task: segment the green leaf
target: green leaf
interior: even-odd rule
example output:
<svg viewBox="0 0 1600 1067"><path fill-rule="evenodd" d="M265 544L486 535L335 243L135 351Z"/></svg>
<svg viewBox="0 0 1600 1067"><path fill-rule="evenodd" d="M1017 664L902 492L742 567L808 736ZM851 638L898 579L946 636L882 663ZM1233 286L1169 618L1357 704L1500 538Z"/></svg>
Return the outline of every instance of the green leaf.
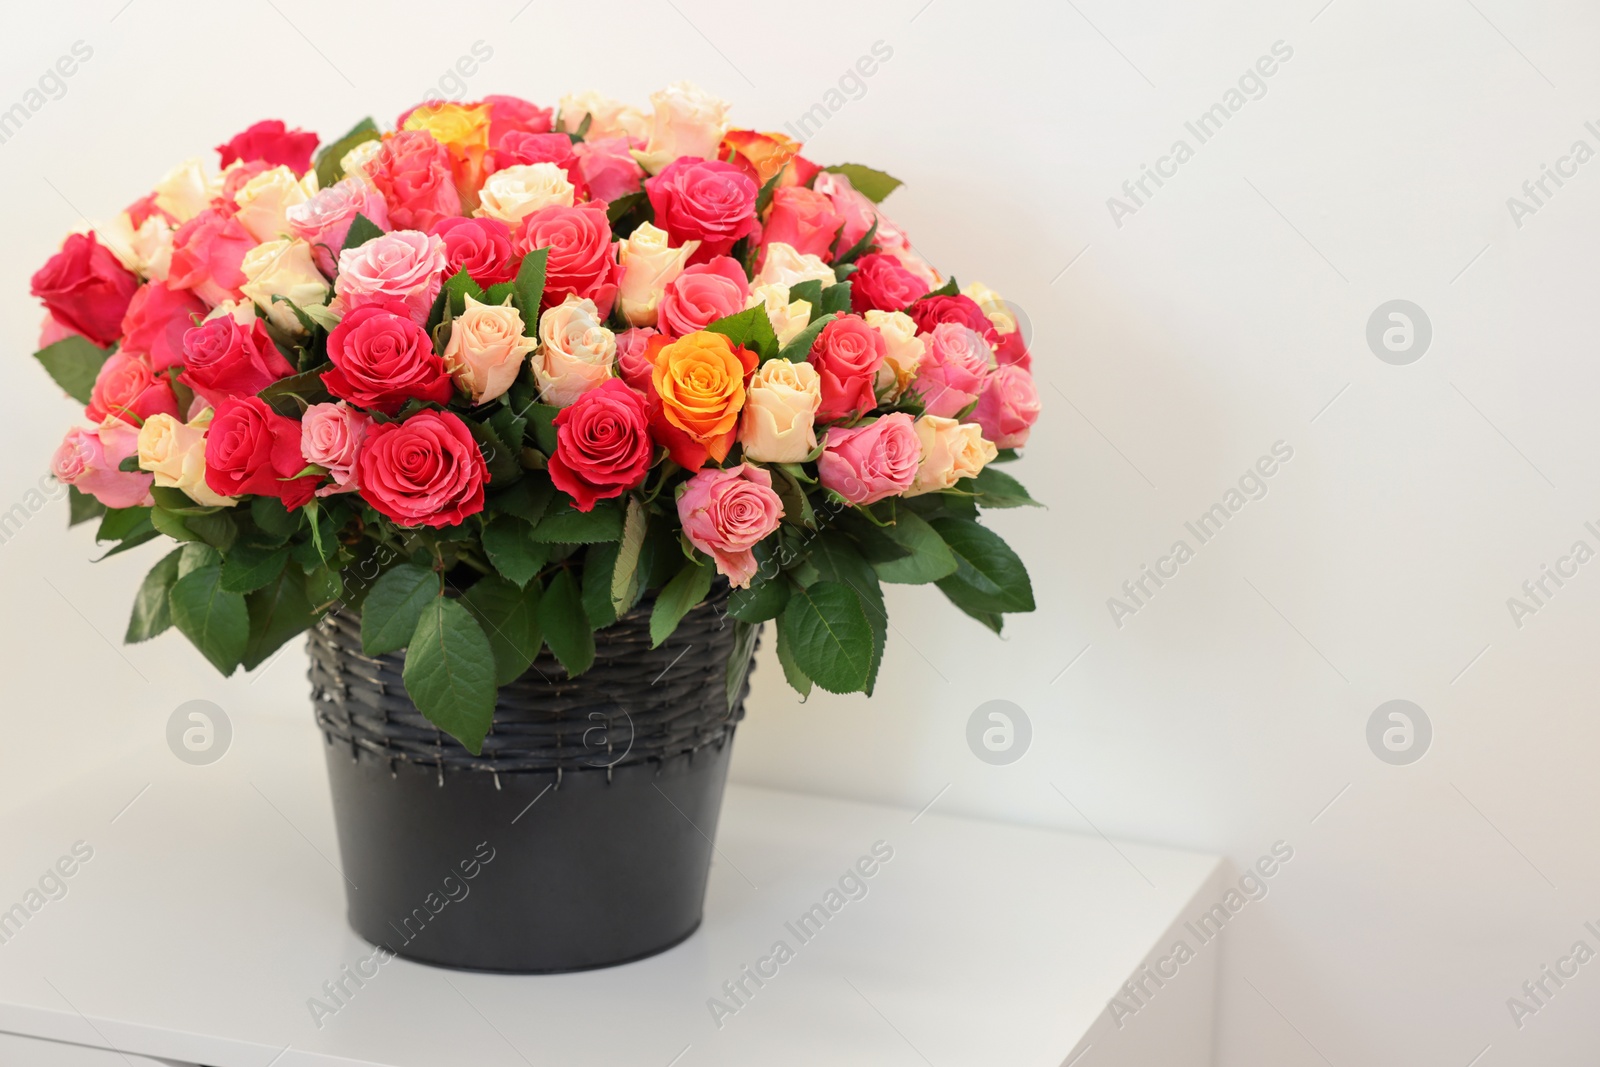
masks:
<svg viewBox="0 0 1600 1067"><path fill-rule="evenodd" d="M852 186L875 203L880 203L897 188L903 184L900 180L878 170L854 163L845 163L826 167L827 172L841 174L848 178Z"/></svg>
<svg viewBox="0 0 1600 1067"><path fill-rule="evenodd" d="M125 636L125 643L143 642L167 629L173 624L167 595L178 578L179 559L182 553L182 548L174 550L160 560L147 574L135 596L134 605Z"/></svg>
<svg viewBox="0 0 1600 1067"><path fill-rule="evenodd" d="M989 610L983 606L987 601L970 587L952 578L938 583L941 590L952 603L967 615L977 620L998 635L1002 633L1004 617L1002 613Z"/></svg>
<svg viewBox="0 0 1600 1067"><path fill-rule="evenodd" d="M169 593L169 604L173 623L223 675L231 675L244 654L249 637L250 625L244 596L220 588L220 565L211 563L191 571L176 580Z"/></svg>
<svg viewBox="0 0 1600 1067"><path fill-rule="evenodd" d="M610 596L613 617L620 616L632 607L639 597L639 562L647 530L647 512L638 497L630 495L625 516L623 533L612 573Z"/></svg>
<svg viewBox="0 0 1600 1067"><path fill-rule="evenodd" d="M222 559L215 549L201 542L194 542L183 546L180 553L177 577L181 578L196 570L209 565L220 565Z"/></svg>
<svg viewBox="0 0 1600 1067"><path fill-rule="evenodd" d="M592 629L599 630L616 622L617 612L611 598L611 592L616 563L620 547L617 542L592 545L585 551L582 578L582 598L586 614Z"/></svg>
<svg viewBox="0 0 1600 1067"><path fill-rule="evenodd" d="M103 515L107 509L98 499L79 490L74 486L68 486L69 514L69 528Z"/></svg>
<svg viewBox="0 0 1600 1067"><path fill-rule="evenodd" d="M504 442L490 425L469 419L462 419L479 446L489 472L489 484L496 487L507 485L521 478L523 471L518 460L520 448L514 448Z"/></svg>
<svg viewBox="0 0 1600 1067"><path fill-rule="evenodd" d="M503 579L491 576L480 579L461 596L460 601L473 615L487 637L494 655L496 685L507 685L527 671L544 641L537 613L541 590L536 583L524 590Z"/></svg>
<svg viewBox="0 0 1600 1067"><path fill-rule="evenodd" d="M531 527L519 518L507 514L494 517L483 529L482 544L489 559L499 573L519 587L524 587L543 567L548 561L550 553L547 546L533 540Z"/></svg>
<svg viewBox="0 0 1600 1067"><path fill-rule="evenodd" d="M875 218L868 230L848 249L836 257L835 266L852 263L866 253L873 245L880 222Z"/></svg>
<svg viewBox="0 0 1600 1067"><path fill-rule="evenodd" d="M340 139L325 146L316 154L315 165L319 189L325 189L343 177L342 159L361 142L380 139L381 133L372 119L368 117L358 123Z"/></svg>
<svg viewBox="0 0 1600 1067"><path fill-rule="evenodd" d="M524 413L528 419L529 429L533 432L536 444L547 456L553 454L556 448L557 432L552 423L553 418L559 413L560 409L550 405L536 403L529 405Z"/></svg>
<svg viewBox="0 0 1600 1067"><path fill-rule="evenodd" d="M541 303L546 283L546 265L549 253L548 247L528 252L523 259L513 283L524 321L524 335L537 337L537 325Z"/></svg>
<svg viewBox="0 0 1600 1067"><path fill-rule="evenodd" d="M151 529L150 518L151 507L131 507L119 509L109 509L105 512L95 537L97 542L121 540Z"/></svg>
<svg viewBox="0 0 1600 1067"><path fill-rule="evenodd" d="M804 487L786 466L767 467L773 478L772 487L779 497L784 509L784 518L790 522L815 529L817 525L815 512Z"/></svg>
<svg viewBox="0 0 1600 1067"><path fill-rule="evenodd" d="M609 202L607 206L608 221L614 224L625 215L640 204L647 202L647 194L643 192L636 192L623 195Z"/></svg>
<svg viewBox="0 0 1600 1067"><path fill-rule="evenodd" d="M710 589L714 571L711 566L698 562L689 562L658 593L650 615L651 648L660 646L676 629L688 611L705 599Z"/></svg>
<svg viewBox="0 0 1600 1067"><path fill-rule="evenodd" d="M336 565L325 563L316 566L305 574L305 591L311 603L317 605L328 606L339 600L343 591L342 573Z"/></svg>
<svg viewBox="0 0 1600 1067"><path fill-rule="evenodd" d="M882 581L901 584L919 584L935 582L954 574L959 566L956 558L933 527L919 515L903 507L898 511L895 523L882 529L883 534L908 551L907 555L885 561L874 561L873 566Z"/></svg>
<svg viewBox="0 0 1600 1067"><path fill-rule="evenodd" d="M924 295L921 299L937 296L954 296L959 295L960 290L956 279L952 276L946 280L944 284Z"/></svg>
<svg viewBox="0 0 1600 1067"><path fill-rule="evenodd" d="M488 302L486 293L463 268L459 270L442 284L433 304L425 327L430 335L445 318L445 308L448 301L451 319L461 316L465 309L465 296L470 295L480 303Z"/></svg>
<svg viewBox="0 0 1600 1067"><path fill-rule="evenodd" d="M1006 508L1022 506L1042 507L1013 476L992 466L985 466L975 478L964 483L958 483L958 487L969 489L975 494L977 506L984 508Z"/></svg>
<svg viewBox="0 0 1600 1067"><path fill-rule="evenodd" d="M735 345L745 347L758 354L762 361L777 358L779 351L778 341L764 304L759 304L735 314L718 319L705 327L707 331L720 334L729 338Z"/></svg>
<svg viewBox="0 0 1600 1067"><path fill-rule="evenodd" d="M819 304L813 304L812 322L781 349L776 357L794 363L806 362L812 347L823 328L837 316L831 313L819 313Z"/></svg>
<svg viewBox="0 0 1600 1067"><path fill-rule="evenodd" d="M245 598L249 619L249 636L242 662L245 670L252 670L264 662L286 642L315 623L318 616L308 598L304 574L297 566L284 567L266 586L251 593Z"/></svg>
<svg viewBox="0 0 1600 1067"><path fill-rule="evenodd" d="M847 281L838 283L822 290L821 296L820 311L824 314L848 314L851 310L851 283Z"/></svg>
<svg viewBox="0 0 1600 1067"><path fill-rule="evenodd" d="M728 613L742 622L755 624L776 618L780 615L788 601L790 593L789 581L780 576L762 581L759 575L748 588L732 590L728 604Z"/></svg>
<svg viewBox="0 0 1600 1067"><path fill-rule="evenodd" d="M752 656L762 626L739 621L735 623L735 641L726 667L726 688L727 706L730 712L735 708L747 678Z"/></svg>
<svg viewBox="0 0 1600 1067"><path fill-rule="evenodd" d="M870 679L873 656L873 633L857 593L849 587L830 581L817 581L808 587L794 590L779 620L779 635L787 640L796 665L826 691L837 693L863 691Z"/></svg>
<svg viewBox="0 0 1600 1067"><path fill-rule="evenodd" d="M184 525L202 540L221 551L226 551L232 547L238 536L238 528L229 514L225 510L215 513L191 514L184 517Z"/></svg>
<svg viewBox="0 0 1600 1067"><path fill-rule="evenodd" d="M332 400L332 396L322 382L322 374L333 369L333 363L325 361L303 372L278 380L259 391L256 395L267 402L278 414L298 420L311 404L326 402Z"/></svg>
<svg viewBox="0 0 1600 1067"><path fill-rule="evenodd" d="M375 238L382 236L384 231L364 215L357 213L348 230L341 251L357 248Z"/></svg>
<svg viewBox="0 0 1600 1067"><path fill-rule="evenodd" d="M871 696L887 639L887 610L877 575L850 539L835 532L826 532L815 538L808 559L816 569L820 580L845 586L857 594L872 634L871 659L864 691Z"/></svg>
<svg viewBox="0 0 1600 1067"><path fill-rule="evenodd" d="M623 514L619 504L610 500L597 502L590 512L579 512L565 499L560 505L551 509L533 530L533 540L547 543L586 544L620 540L623 530Z"/></svg>
<svg viewBox="0 0 1600 1067"><path fill-rule="evenodd" d="M369 656L377 656L405 647L427 606L440 595L440 577L431 569L409 562L390 569L376 580L364 601L361 624L363 652Z"/></svg>
<svg viewBox="0 0 1600 1067"><path fill-rule="evenodd" d="M164 510L181 515L200 515L211 514L221 511L220 507L199 505L183 491L172 487L152 486L150 492L156 504Z"/></svg>
<svg viewBox="0 0 1600 1067"><path fill-rule="evenodd" d="M778 659L786 680L802 699L809 697L812 687L812 680L799 666L795 659L791 641L780 624L778 631L777 650Z"/></svg>
<svg viewBox="0 0 1600 1067"><path fill-rule="evenodd" d="M455 738L474 755L481 754L484 739L492 724L496 698L496 664L491 643L470 611L454 599L436 593L422 613L409 640L402 678L409 697L430 722Z"/></svg>
<svg viewBox="0 0 1600 1067"><path fill-rule="evenodd" d="M87 405L90 401L93 386L100 370L111 354L110 350L100 348L82 336L73 335L56 342L34 353L49 374L66 393L81 404Z"/></svg>
<svg viewBox="0 0 1600 1067"><path fill-rule="evenodd" d="M998 535L973 521L949 518L933 519L932 526L957 558L958 568L954 574L938 582L939 586L954 601L959 594L963 599L957 604L995 613L1033 611L1035 605L1028 574L1021 560ZM951 587L958 589L959 593L951 594Z"/></svg>
<svg viewBox="0 0 1600 1067"><path fill-rule="evenodd" d="M226 554L223 560L221 584L223 588L231 592L250 593L267 585L279 575L288 561L289 547L267 548L248 545L237 545Z"/></svg>
<svg viewBox="0 0 1600 1067"><path fill-rule="evenodd" d="M807 301L812 310L812 319L818 316L817 310L820 305L822 284L821 280L813 278L789 286L789 299L791 303L802 300Z"/></svg>
<svg viewBox="0 0 1600 1067"><path fill-rule="evenodd" d="M167 536L179 541L201 541L201 537L187 528L184 517L159 507L151 508L149 519L154 529Z"/></svg>
<svg viewBox="0 0 1600 1067"><path fill-rule="evenodd" d="M555 489L547 476L530 476L490 496L488 500L488 509L516 516L524 520L531 526L537 523L544 515L555 494Z"/></svg>
<svg viewBox="0 0 1600 1067"><path fill-rule="evenodd" d="M260 531L275 543L281 543L293 535L300 528L301 514L288 512L279 497L259 496L251 501L250 510L252 520Z"/></svg>
<svg viewBox="0 0 1600 1067"><path fill-rule="evenodd" d="M568 569L562 569L555 575L539 601L537 615L547 645L566 670L569 677L576 677L590 668L595 656L593 632L585 612L577 583Z"/></svg>

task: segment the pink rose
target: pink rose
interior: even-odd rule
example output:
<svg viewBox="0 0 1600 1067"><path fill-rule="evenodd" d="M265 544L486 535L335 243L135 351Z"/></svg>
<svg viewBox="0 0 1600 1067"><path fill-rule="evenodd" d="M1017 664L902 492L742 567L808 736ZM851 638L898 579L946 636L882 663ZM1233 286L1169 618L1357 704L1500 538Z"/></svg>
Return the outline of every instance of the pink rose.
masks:
<svg viewBox="0 0 1600 1067"><path fill-rule="evenodd" d="M143 471L125 472L118 469L122 461L137 453L138 429L121 422L109 422L93 429L75 428L69 431L52 458L51 469L57 480L92 496L108 508L125 508L152 504L150 490L154 475Z"/></svg>
<svg viewBox="0 0 1600 1067"><path fill-rule="evenodd" d="M275 413L263 399L252 397L226 399L219 404L205 437L205 478L208 488L220 496L264 495L279 497L288 510L301 507L313 498L319 477L297 477L306 466L300 454L300 426L294 419Z"/></svg>
<svg viewBox="0 0 1600 1067"><path fill-rule="evenodd" d="M81 333L62 322L51 313L47 311L41 323L37 349L41 350L69 337L83 337Z"/></svg>
<svg viewBox="0 0 1600 1067"><path fill-rule="evenodd" d="M977 331L991 344L997 340L998 334L992 322L977 302L963 294L952 295L926 296L918 300L905 309L917 326L919 333L932 333L937 325L944 323L957 323Z"/></svg>
<svg viewBox="0 0 1600 1067"><path fill-rule="evenodd" d="M431 340L424 329L406 315L407 308L396 300L370 303L348 314L328 336L327 354L334 367L320 376L330 394L393 417L411 398L439 404L447 403L455 390L443 359L433 351Z"/></svg>
<svg viewBox="0 0 1600 1067"><path fill-rule="evenodd" d="M922 396L926 414L953 418L979 397L991 369L992 351L987 340L975 330L954 322L945 322L934 327L911 388Z"/></svg>
<svg viewBox="0 0 1600 1067"><path fill-rule="evenodd" d="M775 241L786 243L802 254L815 254L827 261L831 259L833 245L845 220L834 211L830 200L825 195L798 185L780 187L775 190L762 232L763 247ZM839 251L844 252L850 247L841 244Z"/></svg>
<svg viewBox="0 0 1600 1067"><path fill-rule="evenodd" d="M869 310L900 311L909 306L928 291L925 282L906 268L894 257L884 253L871 253L857 260L857 270L850 275L852 307L858 314Z"/></svg>
<svg viewBox="0 0 1600 1067"><path fill-rule="evenodd" d="M1000 334L995 350L997 363L1002 366L1015 365L1030 373L1032 368L1032 358L1020 329L1015 329L1008 333Z"/></svg>
<svg viewBox="0 0 1600 1067"><path fill-rule="evenodd" d="M540 133L550 132L553 127L553 109L540 107L526 100L510 96L497 94L484 97L479 103L489 107L490 124L488 138L491 149L497 147L508 134L513 132Z"/></svg>
<svg viewBox="0 0 1600 1067"><path fill-rule="evenodd" d="M137 277L123 266L113 253L90 234L69 235L59 252L31 277L31 291L59 321L104 348L118 338L122 320L139 283Z"/></svg>
<svg viewBox="0 0 1600 1067"><path fill-rule="evenodd" d="M108 418L119 419L136 427L153 414L164 413L176 417L180 411L168 377L153 372L148 356L119 351L112 354L100 368L93 386L86 414L92 420L99 422Z"/></svg>
<svg viewBox="0 0 1600 1067"><path fill-rule="evenodd" d="M120 351L147 355L153 370L158 373L183 362L183 337L193 325L195 316L203 316L208 309L191 291L171 288L153 280L136 292L122 323L124 338Z"/></svg>
<svg viewBox="0 0 1600 1067"><path fill-rule="evenodd" d="M346 314L370 303L398 301L405 304L413 321L420 325L425 324L442 284L448 264L443 239L414 230L398 230L373 239L358 247L340 252L335 289L339 314Z"/></svg>
<svg viewBox="0 0 1600 1067"><path fill-rule="evenodd" d="M227 300L242 300L240 288L247 280L241 266L244 258L258 243L235 217L215 206L202 211L178 228L173 237L173 249L167 283L172 288L190 289L210 307Z"/></svg>
<svg viewBox="0 0 1600 1067"><path fill-rule="evenodd" d="M326 276L333 277L336 271L337 255L342 248L356 215L362 215L382 229L389 229L387 207L381 195L368 183L358 178L346 178L317 193L306 201L286 208L285 216L291 233L305 240L313 246L317 266Z"/></svg>
<svg viewBox="0 0 1600 1067"><path fill-rule="evenodd" d="M718 161L681 157L644 183L658 226L666 231L672 244L678 245L690 240L698 240L702 243L691 258L691 263L700 263L725 254L742 238L756 233L759 227L754 211L758 190L755 183L736 166Z"/></svg>
<svg viewBox="0 0 1600 1067"><path fill-rule="evenodd" d="M248 162L263 161L268 167L287 166L297 175L302 175L310 168L312 157L319 140L317 134L301 130L289 130L281 120L265 120L255 124L217 148L224 169L237 160Z"/></svg>
<svg viewBox="0 0 1600 1067"><path fill-rule="evenodd" d="M674 337L681 337L701 329L713 321L742 311L749 297L748 282L742 269L736 261L728 257L718 257L709 261L687 268L665 287L659 306L658 324L662 333Z"/></svg>
<svg viewBox="0 0 1600 1067"><path fill-rule="evenodd" d="M818 461L820 483L852 504L865 505L903 492L914 484L922 449L911 416L903 412L895 412L858 427L851 428L833 427L826 431L825 449Z"/></svg>
<svg viewBox="0 0 1600 1067"><path fill-rule="evenodd" d="M644 177L644 170L631 154L631 143L628 137L616 137L589 142L582 142L573 146L583 184L587 186L589 196L597 200L609 201L640 191Z"/></svg>
<svg viewBox="0 0 1600 1067"><path fill-rule="evenodd" d="M848 178L841 174L822 171L816 175L813 187L816 192L829 198L835 214L841 218L842 226L839 240L841 249L847 249L859 241L880 218L881 214L875 203L854 188Z"/></svg>
<svg viewBox="0 0 1600 1067"><path fill-rule="evenodd" d="M486 172L490 174L511 166L553 163L560 167L574 187L574 195L580 200L586 197L585 187L573 143L565 133L533 133L514 130L505 134L488 156Z"/></svg>
<svg viewBox="0 0 1600 1067"><path fill-rule="evenodd" d="M220 315L188 330L183 337L184 365L178 379L214 407L230 397L253 396L269 385L293 374L294 370L270 339L261 319L252 319L248 325L241 325L230 315Z"/></svg>
<svg viewBox="0 0 1600 1067"><path fill-rule="evenodd" d="M1041 403L1030 374L1016 363L998 366L988 375L972 417L983 429L984 437L993 442L997 448L1018 448L1024 445L1041 411Z"/></svg>
<svg viewBox="0 0 1600 1067"><path fill-rule="evenodd" d="M443 240L447 265L444 275L452 276L463 269L479 285L486 289L492 285L512 281L520 265L520 258L514 255L509 227L502 220L485 217L452 217L439 220L430 232Z"/></svg>
<svg viewBox="0 0 1600 1067"><path fill-rule="evenodd" d="M652 327L630 328L615 335L617 347L616 363L618 374L628 386L647 396L652 395L651 381L653 370L653 363L647 354L649 339L658 335L658 331Z"/></svg>
<svg viewBox="0 0 1600 1067"><path fill-rule="evenodd" d="M383 145L365 170L386 203L391 224L404 229L428 230L441 218L463 214L462 199L452 176L452 160L447 148L424 130L399 131L384 140Z"/></svg>
<svg viewBox="0 0 1600 1067"><path fill-rule="evenodd" d="M422 411L404 421L374 425L358 455L358 479L360 496L386 517L403 526L447 527L460 524L464 519L483 510L488 473L484 457L464 422L452 412Z"/></svg>
<svg viewBox="0 0 1600 1067"><path fill-rule="evenodd" d="M886 357L887 343L882 334L856 315L845 315L831 321L824 327L811 348L807 359L820 373L821 403L816 415L817 420L824 422L846 419L864 414L876 406L874 386L876 376Z"/></svg>
<svg viewBox="0 0 1600 1067"><path fill-rule="evenodd" d="M685 537L697 548L712 556L718 571L736 587L747 587L758 570L752 547L776 531L784 514L783 503L772 486L771 474L759 467L743 464L728 469L704 468L685 483L676 504Z"/></svg>
<svg viewBox="0 0 1600 1067"><path fill-rule="evenodd" d="M333 481L317 491L318 497L356 490L355 471L360 449L374 423L373 419L341 402L335 403L320 403L309 406L301 419L301 454L305 461L325 468Z"/></svg>
<svg viewBox="0 0 1600 1067"><path fill-rule="evenodd" d="M600 318L608 318L615 303L621 270L604 204L593 201L571 207L551 205L532 212L517 227L514 236L514 248L519 255L542 248L550 248L546 270L546 285L541 307L548 308L562 304L569 294L594 301Z"/></svg>

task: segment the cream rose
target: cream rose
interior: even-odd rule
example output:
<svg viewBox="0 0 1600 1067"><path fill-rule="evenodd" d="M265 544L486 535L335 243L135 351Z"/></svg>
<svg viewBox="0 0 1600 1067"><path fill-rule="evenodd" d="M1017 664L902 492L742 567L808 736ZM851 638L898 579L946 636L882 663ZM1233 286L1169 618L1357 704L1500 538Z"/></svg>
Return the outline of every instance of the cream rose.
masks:
<svg viewBox="0 0 1600 1067"><path fill-rule="evenodd" d="M173 228L162 214L151 212L136 230L132 225L131 216L124 210L111 223L94 228L96 235L117 257L126 268L147 278L164 282L168 276L173 246Z"/></svg>
<svg viewBox="0 0 1600 1067"><path fill-rule="evenodd" d="M233 197L238 209L236 217L247 232L259 242L273 241L289 232L286 213L290 207L304 203L318 190L315 170L308 171L303 179L298 179L289 167L279 166L262 172L248 180Z"/></svg>
<svg viewBox="0 0 1600 1067"><path fill-rule="evenodd" d="M754 286L746 307L764 306L779 343L780 347L786 345L809 325L812 306L809 301L801 300L789 301L789 286L777 283Z"/></svg>
<svg viewBox="0 0 1600 1067"><path fill-rule="evenodd" d="M752 378L741 418L739 438L745 459L773 463L800 462L816 449L815 417L821 402L821 382L816 368L808 362L795 363L782 359L773 359L761 364Z"/></svg>
<svg viewBox="0 0 1600 1067"><path fill-rule="evenodd" d="M478 216L499 219L513 228L526 216L541 208L552 205L573 206L575 190L563 169L555 163L540 163L510 166L496 172L486 180L480 192L480 205L474 214Z"/></svg>
<svg viewBox="0 0 1600 1067"><path fill-rule="evenodd" d="M340 161L340 166L344 176L360 178L368 184L372 184L366 168L382 148L383 142L378 137L359 143L345 154Z"/></svg>
<svg viewBox="0 0 1600 1067"><path fill-rule="evenodd" d="M313 317L321 312L329 296L328 283L316 266L312 247L302 239L280 239L261 244L246 254L240 268L247 280L240 287L241 292L263 310L272 324L287 333L296 334L306 331L292 309L285 304L273 301L273 296L282 296Z"/></svg>
<svg viewBox="0 0 1600 1067"><path fill-rule="evenodd" d="M926 348L926 341L918 336L915 322L902 311L867 310L864 317L867 323L882 335L886 343L885 360L879 369L875 383L875 393L886 399L896 398L905 390L916 373Z"/></svg>
<svg viewBox="0 0 1600 1067"><path fill-rule="evenodd" d="M543 402L559 407L566 407L613 375L617 346L614 333L603 325L594 301L569 294L563 303L544 312L539 323L540 346L530 360Z"/></svg>
<svg viewBox="0 0 1600 1067"><path fill-rule="evenodd" d="M156 205L174 217L180 224L189 220L210 206L211 201L222 192L221 176L209 170L201 159L197 157L185 161L166 174L154 187Z"/></svg>
<svg viewBox="0 0 1600 1067"><path fill-rule="evenodd" d="M659 303L666 286L681 274L689 257L701 245L699 240L688 240L679 248L670 247L667 233L647 221L637 227L629 238L618 243L622 275L619 290L618 307L629 324L636 327L656 325Z"/></svg>
<svg viewBox="0 0 1600 1067"><path fill-rule="evenodd" d="M960 479L974 477L998 455L996 446L982 436L981 427L974 423L962 423L952 418L923 415L916 420L914 426L920 446L920 456L915 481L903 495L913 496L950 488Z"/></svg>
<svg viewBox="0 0 1600 1067"><path fill-rule="evenodd" d="M782 242L774 242L766 246L765 258L761 269L753 280L752 285L780 284L791 287L806 280L820 280L824 288L834 285L837 279L833 270L818 255L799 253L794 247Z"/></svg>
<svg viewBox="0 0 1600 1067"><path fill-rule="evenodd" d="M444 362L458 389L476 404L495 399L505 393L515 381L524 357L537 346L537 340L524 336L524 321L515 306L482 303L467 293L464 312L452 321L450 337L443 354Z"/></svg>
<svg viewBox="0 0 1600 1067"><path fill-rule="evenodd" d="M1019 327L1014 312L999 293L983 284L975 282L967 286L962 292L978 304L1000 335L1014 332Z"/></svg>
<svg viewBox="0 0 1600 1067"><path fill-rule="evenodd" d="M223 496L210 489L205 480L205 433L213 414L212 408L205 408L187 426L168 413L154 413L145 420L137 434L137 458L141 469L153 473L155 486L180 489L202 507L231 507L238 503L237 498Z"/></svg>
<svg viewBox="0 0 1600 1067"><path fill-rule="evenodd" d="M643 140L649 136L650 118L637 108L594 91L588 90L580 93L564 95L559 101L561 130L570 134L578 131L587 115L591 118L585 139L590 142L620 137Z"/></svg>
<svg viewBox="0 0 1600 1067"><path fill-rule="evenodd" d="M254 304L249 300L236 301L230 300L225 300L214 306L207 314L202 321L207 321L224 316L232 317L239 325L248 327L258 318Z"/></svg>
<svg viewBox="0 0 1600 1067"><path fill-rule="evenodd" d="M702 159L715 159L720 144L728 128L728 103L683 80L651 95L653 110L648 144L644 150L635 150L634 157L653 175L678 158L685 156Z"/></svg>

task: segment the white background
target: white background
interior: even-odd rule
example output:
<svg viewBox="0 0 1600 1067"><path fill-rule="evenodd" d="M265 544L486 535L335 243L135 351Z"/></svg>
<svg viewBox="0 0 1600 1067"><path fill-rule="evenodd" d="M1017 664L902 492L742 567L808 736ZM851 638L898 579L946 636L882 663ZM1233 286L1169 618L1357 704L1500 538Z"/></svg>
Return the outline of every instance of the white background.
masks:
<svg viewBox="0 0 1600 1067"><path fill-rule="evenodd" d="M892 630L877 698L795 700L764 656L734 767L742 780L981 815L1221 852L1244 866L1283 839L1295 857L1226 931L1217 1062L1230 1065L1581 1064L1600 1050L1600 962L1592 962L1519 1030L1505 1001L1597 924L1595 660L1600 563L1591 563L1518 629L1505 602L1600 520L1594 328L1600 161L1590 162L1518 229L1505 201L1566 151L1600 115L1593 5L1502 0L1064 3L953 0L751 5L727 0L446 5L101 1L25 6L0 37L0 108L81 39L95 55L0 152L7 255L0 262L0 318L12 370L0 395L0 510L24 498L74 414L30 358L38 316L27 278L83 215L109 217L172 165L268 115L335 137L366 113L390 123L479 39L495 50L468 88L554 102L563 90L592 87L643 103L652 88L687 75L735 102L738 123L776 129L802 115L879 39L894 55L810 140L809 156L877 165L907 181L886 206L940 269L993 286L1027 310L1046 414L1016 472L1050 509L998 513L992 521L1028 561L1041 607L997 640L924 588L891 590ZM256 676L222 680L176 635L124 652L114 647L152 548L92 567L89 531L68 532L58 501L0 548L7 801L44 789L66 769L155 743L178 702L207 697L239 716L308 714L299 646ZM1105 603L1281 439L1295 457L1144 609L1118 629ZM1277 40L1294 56L1143 208L1116 227L1105 200L1159 156ZM1013 700L1032 718L1033 746L1020 763L991 768L966 748L966 718L989 699ZM1432 347L1409 367L1380 362L1363 337L1370 313L1395 297L1421 304L1434 324ZM1420 763L1390 767L1367 749L1367 717L1394 697L1425 708L1435 737ZM1005 928L1007 886L993 887L995 937L1027 936Z"/></svg>

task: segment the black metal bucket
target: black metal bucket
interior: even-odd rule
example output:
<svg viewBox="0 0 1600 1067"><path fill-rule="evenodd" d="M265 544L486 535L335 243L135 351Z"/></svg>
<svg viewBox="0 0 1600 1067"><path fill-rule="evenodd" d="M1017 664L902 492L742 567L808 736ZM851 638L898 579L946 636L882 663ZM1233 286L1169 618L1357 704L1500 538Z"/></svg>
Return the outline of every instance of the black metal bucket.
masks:
<svg viewBox="0 0 1600 1067"><path fill-rule="evenodd" d="M326 750L351 926L366 940L412 960L456 968L521 973L561 972L621 964L666 950L691 935L699 924L734 729L741 714L754 635L722 613L723 594L693 611L661 648L649 649L647 603L596 635L597 659L590 672L570 680L546 651L523 678L501 690L493 730L477 758L422 719L400 685L401 655L368 658L360 653L358 619L330 616L309 637L314 705L328 744Z"/></svg>

